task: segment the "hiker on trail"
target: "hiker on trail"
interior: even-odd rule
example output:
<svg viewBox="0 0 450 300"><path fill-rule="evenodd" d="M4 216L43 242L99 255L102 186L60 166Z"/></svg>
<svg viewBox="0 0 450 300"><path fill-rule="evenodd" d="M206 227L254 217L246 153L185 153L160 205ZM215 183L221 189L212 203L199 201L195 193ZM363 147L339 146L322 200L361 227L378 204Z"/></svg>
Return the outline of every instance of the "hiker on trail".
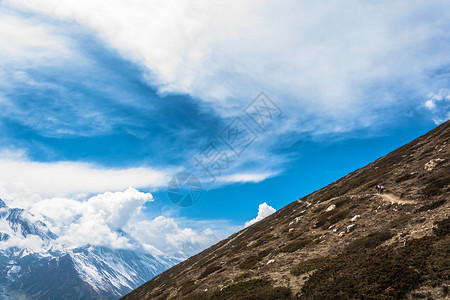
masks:
<svg viewBox="0 0 450 300"><path fill-rule="evenodd" d="M380 185L376 185L377 193L380 193Z"/></svg>
<svg viewBox="0 0 450 300"><path fill-rule="evenodd" d="M380 190L380 194L383 194L384 192L384 187L382 184L379 189Z"/></svg>

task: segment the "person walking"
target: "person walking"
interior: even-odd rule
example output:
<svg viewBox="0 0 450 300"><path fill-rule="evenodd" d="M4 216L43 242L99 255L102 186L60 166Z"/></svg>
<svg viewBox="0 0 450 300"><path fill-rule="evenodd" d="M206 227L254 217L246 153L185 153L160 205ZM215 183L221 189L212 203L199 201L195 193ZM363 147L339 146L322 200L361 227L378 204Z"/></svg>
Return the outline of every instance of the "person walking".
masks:
<svg viewBox="0 0 450 300"><path fill-rule="evenodd" d="M384 192L384 187L382 184L379 189L380 189L380 194L383 194Z"/></svg>

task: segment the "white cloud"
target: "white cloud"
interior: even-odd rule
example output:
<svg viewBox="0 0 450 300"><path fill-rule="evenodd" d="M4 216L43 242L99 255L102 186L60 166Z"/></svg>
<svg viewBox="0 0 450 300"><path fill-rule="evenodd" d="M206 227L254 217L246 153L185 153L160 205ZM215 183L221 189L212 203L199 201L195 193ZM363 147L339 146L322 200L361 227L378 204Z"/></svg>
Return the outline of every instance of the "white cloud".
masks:
<svg viewBox="0 0 450 300"><path fill-rule="evenodd" d="M0 50L1 55L0 60L0 64L17 64L24 65L33 61L38 61L42 62L46 61L47 65L53 63L55 59L60 60L69 58L70 51L65 47L68 42L65 38L56 34L51 27L27 20L19 16L0 12L0 43L2 46Z"/></svg>
<svg viewBox="0 0 450 300"><path fill-rule="evenodd" d="M308 130L321 133L345 131L377 124L386 119L386 114L379 115L373 109L375 100L379 112L388 107L392 112L412 103L391 92L391 86L396 85L396 91L404 89L412 94L423 95L430 85L439 85L432 76L433 70L449 64L450 60L445 47L436 47L436 43L448 43L448 22L445 13L450 7L448 1L421 2L399 1L379 1L368 4L355 1L332 4L319 1L285 1L281 3L272 1L167 1L102 1L82 0L74 2L51 0L32 1L15 0L10 3L64 19L75 20L94 29L112 47L118 50L125 57L144 66L151 83L157 85L161 92L188 93L204 101L213 102L216 109L226 116L245 106L260 90L264 90L277 101L286 113L290 130ZM316 121L303 123L311 118Z"/></svg>
<svg viewBox="0 0 450 300"><path fill-rule="evenodd" d="M433 120L436 124L440 124L450 119L450 90L446 89L442 89L437 93L432 93L428 94L427 99L423 105L427 109L431 112L433 116Z"/></svg>
<svg viewBox="0 0 450 300"><path fill-rule="evenodd" d="M106 168L88 163L63 161L61 162L39 162L31 161L25 158L18 159L18 157L0 156L0 170L5 170L0 173L0 193L2 188L7 192L11 193L21 190L25 197L19 197L20 198L26 198L34 194L50 197L59 196L73 196L77 194L81 194L100 193L106 190L113 191L119 191L131 186L138 188L148 188L157 189L166 186L172 176L176 173L177 169L158 169L146 167L126 168ZM15 193L15 200L19 201L18 194Z"/></svg>
<svg viewBox="0 0 450 300"><path fill-rule="evenodd" d="M159 216L149 219L147 215L143 210L145 202L153 202L153 196L149 193L144 193L132 188L129 188L122 192L106 192L84 200L78 200L67 198L47 198L28 204L30 211L40 219L44 220L52 231L59 236L57 242L66 248L73 248L83 246L88 244L105 246L115 248L123 248L149 252L154 255L166 255L185 258L198 252L218 241L225 234L229 234L232 227L225 225L228 229L223 232L210 226L202 226L201 230L183 225L185 221L167 216Z"/></svg>
<svg viewBox="0 0 450 300"><path fill-rule="evenodd" d="M256 183L263 181L278 174L278 172L271 172L267 173L238 173L227 175L223 175L218 178L219 182L228 184L231 183L245 183L249 182Z"/></svg>
<svg viewBox="0 0 450 300"><path fill-rule="evenodd" d="M169 217L159 216L151 220L142 220L131 225L130 224L129 230L134 233L135 237L143 244L146 249L150 246L154 247L165 253L168 253L176 256L187 257L196 253L215 243L219 240L217 233L208 227L201 230L195 230L191 228L181 228L176 219Z"/></svg>
<svg viewBox="0 0 450 300"><path fill-rule="evenodd" d="M426 108L430 110L434 110L436 106L433 100L427 100L424 105L425 105Z"/></svg>
<svg viewBox="0 0 450 300"><path fill-rule="evenodd" d="M256 223L260 221L266 217L276 212L276 209L275 209L267 204L265 201L264 203L260 204L258 209L258 213L256 217L253 219L245 223L245 227L247 227Z"/></svg>
<svg viewBox="0 0 450 300"><path fill-rule="evenodd" d="M122 192L108 192L94 196L84 201L78 201L73 199L63 198L47 198L35 203L29 203L31 212L42 217L49 226L51 230L59 236L58 242L69 248L87 245L87 244L108 246L114 248L135 248L140 247L127 237L122 235L120 230L124 229L131 220L139 214L141 209L145 203L153 201L153 196L149 193L142 193L133 188L129 188Z"/></svg>

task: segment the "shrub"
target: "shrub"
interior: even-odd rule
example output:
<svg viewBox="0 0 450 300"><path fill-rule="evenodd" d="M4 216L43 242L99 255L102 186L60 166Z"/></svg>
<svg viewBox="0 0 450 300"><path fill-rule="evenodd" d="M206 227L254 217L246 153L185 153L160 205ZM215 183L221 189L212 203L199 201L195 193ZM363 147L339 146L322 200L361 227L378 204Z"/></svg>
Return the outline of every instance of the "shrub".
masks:
<svg viewBox="0 0 450 300"><path fill-rule="evenodd" d="M317 221L315 225L317 227L321 227L322 229L326 229L330 226L334 224L347 217L347 216L349 212L347 211L339 211L335 209L336 210L321 213L317 218Z"/></svg>
<svg viewBox="0 0 450 300"><path fill-rule="evenodd" d="M443 188L450 184L450 176L446 175L448 176L441 178L438 179L434 178L431 182L427 184L423 190L423 194L426 196L435 196L440 195L444 192Z"/></svg>
<svg viewBox="0 0 450 300"><path fill-rule="evenodd" d="M347 217L348 213L348 211L340 211L342 212L338 212L330 217L328 221L329 223L327 227L328 228L329 226L334 224Z"/></svg>
<svg viewBox="0 0 450 300"><path fill-rule="evenodd" d="M347 252L348 251L358 251L364 249L372 249L383 243L385 241L395 236L395 233L389 230L390 231L387 230L383 231L372 233L367 236L358 239L354 241L346 247Z"/></svg>
<svg viewBox="0 0 450 300"><path fill-rule="evenodd" d="M234 280L236 282L241 281L250 277L251 276L248 272L244 272L246 273L243 273L235 277Z"/></svg>
<svg viewBox="0 0 450 300"><path fill-rule="evenodd" d="M313 274L311 276L302 289L303 293L302 297L306 299L329 299L333 298L352 299L398 299L403 298L410 291L418 287L426 280L427 270L427 264L433 245L438 239L431 237L425 237L418 240L413 240L404 247L396 249L392 246L355 252L344 252Z"/></svg>
<svg viewBox="0 0 450 300"><path fill-rule="evenodd" d="M202 293L197 293L193 294L183 297L183 300L209 300L210 298L210 294L205 292L200 292ZM168 300L170 300L169 298Z"/></svg>
<svg viewBox="0 0 450 300"><path fill-rule="evenodd" d="M392 228L396 228L401 226L405 224L411 219L411 215L407 214L405 214L393 220L389 223L389 227Z"/></svg>
<svg viewBox="0 0 450 300"><path fill-rule="evenodd" d="M209 299L220 300L237 299L235 300L252 299L270 300L279 299L291 299L291 290L286 287L273 287L270 281L262 279L256 279L248 281L242 282L235 284L226 287L220 291L215 292Z"/></svg>
<svg viewBox="0 0 450 300"><path fill-rule="evenodd" d="M294 241L287 244L281 248L280 247L280 252L286 252L290 253L294 252L311 244L315 242L315 240L311 239L300 239L295 241Z"/></svg>
<svg viewBox="0 0 450 300"><path fill-rule="evenodd" d="M218 270L222 269L223 268L217 265L212 265L214 266L209 266L198 278L199 280L204 278L211 274L212 273Z"/></svg>
<svg viewBox="0 0 450 300"><path fill-rule="evenodd" d="M346 197L344 198L339 200L334 203L335 204L337 208L341 207L351 202L351 198L350 197Z"/></svg>
<svg viewBox="0 0 450 300"><path fill-rule="evenodd" d="M242 269L251 269L255 267L259 260L257 255L254 255L247 257L243 262L239 264L239 267Z"/></svg>
<svg viewBox="0 0 450 300"><path fill-rule="evenodd" d="M251 269L255 267L256 267L257 263L272 252L275 250L271 247L270 247L258 253L258 255L253 255L248 257L239 265L241 269Z"/></svg>
<svg viewBox="0 0 450 300"><path fill-rule="evenodd" d="M258 257L258 260L260 260L264 258L266 256L273 252L275 250L271 247L269 248L268 248L264 250L263 250L260 252L259 253L257 257Z"/></svg>
<svg viewBox="0 0 450 300"><path fill-rule="evenodd" d="M439 222L435 222L436 227L433 228L433 231L436 236L441 237L449 234L450 232L450 217Z"/></svg>
<svg viewBox="0 0 450 300"><path fill-rule="evenodd" d="M398 183L408 180L412 179L416 177L417 177L417 173L409 173L407 174L406 174L397 178L395 181L397 183Z"/></svg>
<svg viewBox="0 0 450 300"><path fill-rule="evenodd" d="M416 212L421 212L435 209L441 206L446 203L447 200L445 199L440 199L442 200L435 201L431 203L425 205L416 210Z"/></svg>
<svg viewBox="0 0 450 300"><path fill-rule="evenodd" d="M309 259L301 262L297 264L291 269L290 273L295 276L297 276L308 272L313 270L318 269L324 266L331 261L331 257L327 256L323 257L321 257Z"/></svg>
<svg viewBox="0 0 450 300"><path fill-rule="evenodd" d="M446 236L446 237L439 241L434 244L431 255L429 261L427 272L428 283L433 286L438 286L450 278L450 236Z"/></svg>
<svg viewBox="0 0 450 300"><path fill-rule="evenodd" d="M261 236L253 246L252 244L252 248L258 247L267 242L279 238L271 234L266 234L262 236Z"/></svg>
<svg viewBox="0 0 450 300"><path fill-rule="evenodd" d="M197 287L197 286L193 280L189 280L189 281L184 282L181 286L179 291L184 295L188 294L194 291Z"/></svg>

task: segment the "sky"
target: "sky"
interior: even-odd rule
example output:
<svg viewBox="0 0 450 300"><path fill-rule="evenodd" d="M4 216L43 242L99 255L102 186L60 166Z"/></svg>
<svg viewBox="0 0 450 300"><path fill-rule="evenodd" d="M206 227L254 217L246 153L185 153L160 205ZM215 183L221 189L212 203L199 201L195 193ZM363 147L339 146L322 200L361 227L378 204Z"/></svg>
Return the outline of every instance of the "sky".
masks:
<svg viewBox="0 0 450 300"><path fill-rule="evenodd" d="M45 221L67 247L93 244L146 251L156 255L189 256L234 232L258 221L289 203L318 189L363 166L421 135L450 118L450 26L448 1L344 1L337 3L330 1L179 1L15 0L0 0L0 196L9 206L29 209Z"/></svg>

